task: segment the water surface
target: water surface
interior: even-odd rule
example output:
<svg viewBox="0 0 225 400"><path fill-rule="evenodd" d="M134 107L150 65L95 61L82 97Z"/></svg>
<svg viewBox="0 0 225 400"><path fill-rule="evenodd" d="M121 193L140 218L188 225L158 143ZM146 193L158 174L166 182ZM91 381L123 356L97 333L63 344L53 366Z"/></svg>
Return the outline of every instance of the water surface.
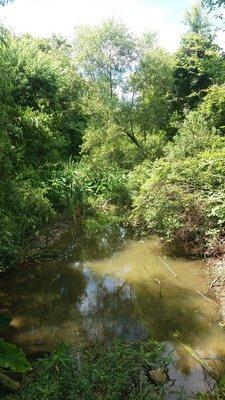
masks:
<svg viewBox="0 0 225 400"><path fill-rule="evenodd" d="M115 337L129 341L144 340L150 335L157 340L166 342L167 353L175 349L169 373L174 389L182 388L189 393L210 390L215 382L207 375L196 360L182 347L181 342L190 345L198 355L216 369L221 370L225 364L225 335L219 326L219 316L218 307L209 293L204 264L200 261L194 261L166 256L158 239L132 240L126 237L126 232L120 227L110 226L99 235L76 234L66 233L54 249L55 260L45 260L38 264L19 269L2 278L0 284L0 312L7 313L12 317L12 326L6 334L7 339L18 344L29 354L38 353L53 348L60 339L75 344L98 340L108 341Z"/></svg>

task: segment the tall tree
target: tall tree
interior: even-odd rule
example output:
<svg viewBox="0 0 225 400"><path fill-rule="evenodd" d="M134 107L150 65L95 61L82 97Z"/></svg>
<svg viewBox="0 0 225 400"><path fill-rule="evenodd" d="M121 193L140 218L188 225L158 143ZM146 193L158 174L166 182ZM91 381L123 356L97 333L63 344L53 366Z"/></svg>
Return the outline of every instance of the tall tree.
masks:
<svg viewBox="0 0 225 400"><path fill-rule="evenodd" d="M88 143L92 143L93 135L99 129L101 124L102 134L104 141L107 133L108 137L112 134L112 130L107 128L113 125L118 132L123 136L127 136L132 144L139 148L141 147L140 140L137 136L137 121L135 117L137 103L136 100L140 93L140 88L135 77L139 76L139 81L144 80L140 75L141 63L149 50L153 48L155 40L155 35L151 33L147 33L141 37L137 38L130 34L125 26L116 22L112 19L96 27L81 27L77 29L74 44L75 60L79 69L88 80L93 88L88 104L93 125L88 135Z"/></svg>
<svg viewBox="0 0 225 400"><path fill-rule="evenodd" d="M204 96L208 87L213 84L216 83L219 75L218 71L222 66L224 62L220 50L219 46L214 43L214 36L210 24L203 12L200 6L194 6L191 11L192 12L187 13L185 21L188 27L188 31L182 39L180 47L176 55L176 65L174 71L174 95L175 101L178 111L182 112L185 109L191 109L195 107Z"/></svg>
<svg viewBox="0 0 225 400"><path fill-rule="evenodd" d="M187 27L188 25L188 31L194 33L205 36L206 37L211 37L212 33L211 30L211 26L209 21L205 14L204 14L202 9L200 5L194 5L191 9L191 10L186 11L185 15L185 19L184 22Z"/></svg>
<svg viewBox="0 0 225 400"><path fill-rule="evenodd" d="M134 41L124 25L116 23L113 19L105 22L101 25L96 27L79 27L76 31L74 46L78 66L86 77L90 78L93 82L97 83L103 93L112 99L113 96L118 88L122 85L124 76L128 73L134 60Z"/></svg>
<svg viewBox="0 0 225 400"><path fill-rule="evenodd" d="M139 132L139 137L146 142L148 135L167 128L170 115L170 102L172 87L173 75L172 77L173 67L173 56L159 48L155 47L142 55L136 70L131 76L129 88L130 94L123 105L123 123L131 127L132 132ZM127 113L124 113L124 109L126 109Z"/></svg>

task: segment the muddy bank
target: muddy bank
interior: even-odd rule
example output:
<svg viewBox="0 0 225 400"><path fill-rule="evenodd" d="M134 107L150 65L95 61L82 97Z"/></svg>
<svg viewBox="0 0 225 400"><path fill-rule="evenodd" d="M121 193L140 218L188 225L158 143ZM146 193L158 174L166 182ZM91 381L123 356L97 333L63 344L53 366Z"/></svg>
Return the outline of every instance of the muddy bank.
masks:
<svg viewBox="0 0 225 400"><path fill-rule="evenodd" d="M208 261L208 272L210 280L210 288L215 294L219 303L220 307L221 322L221 326L225 326L225 254L219 258L213 258Z"/></svg>

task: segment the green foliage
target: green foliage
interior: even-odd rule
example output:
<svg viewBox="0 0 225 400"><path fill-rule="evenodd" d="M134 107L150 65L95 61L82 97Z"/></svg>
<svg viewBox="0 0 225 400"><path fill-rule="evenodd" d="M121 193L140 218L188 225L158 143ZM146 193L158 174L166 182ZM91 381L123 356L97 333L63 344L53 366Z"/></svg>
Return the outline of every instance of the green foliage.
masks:
<svg viewBox="0 0 225 400"><path fill-rule="evenodd" d="M30 363L27 360L24 354L21 349L20 349L14 345L6 342L2 339L0 339L0 367L4 368L8 368L12 371L15 372L24 373L28 371L31 367Z"/></svg>
<svg viewBox="0 0 225 400"><path fill-rule="evenodd" d="M54 177L60 161L67 164L70 158L79 156L83 132L85 128L87 119L83 109L82 101L85 84L75 71L70 55L67 43L60 38L45 39L34 39L27 35L17 38L6 31L3 32L6 44L2 49L0 64L0 75L2 82L0 89L1 108L0 113L0 168L1 172L0 195L0 216L1 220L0 229L1 236L0 245L0 264L1 268L9 266L16 260L19 254L28 248L28 242L27 238L38 234L42 227L54 220L59 212L59 201L64 205L64 211L72 212L72 202L76 207L76 199L80 196L71 192L71 198L67 197L66 204L63 191L61 201L58 193L55 205L51 190Z"/></svg>
<svg viewBox="0 0 225 400"><path fill-rule="evenodd" d="M112 99L115 91L122 82L124 74L127 73L130 68L135 56L134 51L134 41L124 25L117 23L113 19L105 22L101 26L95 27L79 27L76 31L74 46L76 56L76 60L81 68L83 73L93 81L98 83L101 90L102 94L107 95Z"/></svg>
<svg viewBox="0 0 225 400"><path fill-rule="evenodd" d="M82 181L84 185L85 194L86 198L95 198L99 200L101 204L113 204L121 207L129 205L130 201L129 194L126 187L126 178L127 174L124 170L120 168L115 164L109 165L107 160L98 160L96 159L89 163L89 159L85 157L79 166L79 172L82 177Z"/></svg>
<svg viewBox="0 0 225 400"><path fill-rule="evenodd" d="M191 111L187 116L180 128L177 135L174 137L173 141L167 145L167 152L168 156L172 159L176 159L197 156L197 154L204 150L208 148L223 148L225 144L224 140L218 135L218 131L213 124L209 124L209 122L203 113L198 111Z"/></svg>
<svg viewBox="0 0 225 400"><path fill-rule="evenodd" d="M95 124L90 124L89 128L86 130L82 147L82 153L84 157L88 155L90 158L89 163L94 165L99 164L108 164L108 159L114 165L125 170L129 170L135 163L141 155L141 151L132 144L125 135L121 131L120 127L114 123L110 123L106 122L103 127L101 126L96 127Z"/></svg>
<svg viewBox="0 0 225 400"><path fill-rule="evenodd" d="M53 172L51 178L49 182L48 197L56 209L60 212L67 210L73 215L74 207L82 207L84 202L85 192L85 188L82 171L80 171L72 161L62 165Z"/></svg>
<svg viewBox="0 0 225 400"><path fill-rule="evenodd" d="M186 252L193 248L195 253L207 248L211 239L224 235L224 214L223 181L218 179L224 174L223 160L225 119L224 57L214 40L214 35L207 17L199 6L195 6L185 15L188 29L175 56L159 48L152 32L136 38L125 26L112 19L94 27L78 27L73 43L58 35L48 39L35 39L28 35L17 37L1 26L0 39L1 56L0 61L0 169L1 173L0 192L0 270L11 266L28 251L32 238L36 238L62 214L67 218L77 219L114 209L120 214L133 208L133 219L149 231L158 233L169 241L183 243Z"/></svg>
<svg viewBox="0 0 225 400"><path fill-rule="evenodd" d="M81 352L73 350L64 345L59 346L57 351L37 362L34 366L34 379L29 383L24 386L19 394L15 396L10 396L10 399L27 400L35 400L40 397L44 400L66 399L95 400L99 399L110 400L123 400L125 395L127 399L138 400L163 398L165 391L163 385L155 386L150 380L148 372L152 369L165 366L166 361L163 357L164 346L150 341L144 343L129 345L116 341L108 345L99 344L90 346Z"/></svg>
<svg viewBox="0 0 225 400"><path fill-rule="evenodd" d="M174 140L174 144L169 146L167 158L161 160L150 166L149 171L145 171L145 176L149 175L149 178L145 179L139 191L133 192L134 200L133 221L151 232L156 232L169 242L173 244L176 250L188 255L204 253L207 249L211 248L213 240L224 236L225 224L224 201L224 178L225 173L224 150L224 140L215 132L209 131L204 119L196 112L191 112L187 118Z"/></svg>
<svg viewBox="0 0 225 400"><path fill-rule="evenodd" d="M134 212L133 217L136 223L140 222L145 226L147 230L153 233L156 232L173 245L176 252L182 253L188 255L192 252L200 253L200 246L204 245L203 239L205 234L204 229L205 222L204 219L203 206L197 197L189 193L188 189L184 189L175 184L166 183L166 181L152 182L148 182L141 188L141 192L134 204Z"/></svg>
<svg viewBox="0 0 225 400"><path fill-rule="evenodd" d="M204 117L210 129L211 128L217 128L221 135L225 135L225 86L216 86L214 85L208 89L207 94L203 101L199 107L199 111Z"/></svg>
<svg viewBox="0 0 225 400"><path fill-rule="evenodd" d="M9 267L13 261L17 258L19 252L26 248L27 237L38 232L42 225L47 223L55 218L55 212L47 196L47 189L40 186L42 184L38 181L38 177L33 175L28 177L21 176L17 179L11 182L4 182L1 184L0 209L0 215L2 223L0 227L1 237L0 247L1 253L0 265L3 266Z"/></svg>
<svg viewBox="0 0 225 400"><path fill-rule="evenodd" d="M151 175L151 168L152 170L154 164L148 160L146 160L138 165L131 171L130 172L128 176L127 186L130 193L133 198L133 199L138 195L140 190L142 186Z"/></svg>
<svg viewBox="0 0 225 400"><path fill-rule="evenodd" d="M176 65L174 71L174 103L176 106L178 111L181 112L187 109L192 109L196 107L206 94L206 90L213 84L217 83L221 76L221 70L223 70L224 61L219 48L214 42L214 38L211 32L209 23L207 21L206 17L204 17L199 7L194 6L191 13L188 14L187 22L189 25L189 30L184 36L176 56Z"/></svg>
<svg viewBox="0 0 225 400"><path fill-rule="evenodd" d="M16 346L10 343L5 342L1 337L0 339L0 371L5 369L7 370L8 369L14 372L23 373L24 373L31 369L31 366L24 354L23 351ZM0 315L0 332L8 328L10 324L11 320L8 316L4 315Z"/></svg>
<svg viewBox="0 0 225 400"><path fill-rule="evenodd" d="M137 71L132 75L130 85L134 95L133 102L130 102L131 112L130 118L132 118L133 124L137 125L144 138L153 132L156 132L167 129L170 117L171 109L171 104L170 100L172 93L174 58L163 50L159 48L154 48L147 51L141 59Z"/></svg>
<svg viewBox="0 0 225 400"><path fill-rule="evenodd" d="M77 29L73 45L60 35L45 39L35 39L26 34L19 37L0 27L0 175L0 271L12 266L29 251L30 241L38 236L59 217L70 218L76 221L86 217L86 229L98 235L99 225L108 223L111 214L116 221L127 218L142 231L160 235L176 251L186 255L218 254L225 250L217 244L224 243L225 231L225 91L224 56L217 44L209 21L199 6L194 6L186 16L187 32L182 39L178 52L174 56L157 47L154 34L149 33L138 38L133 35L122 25L111 19L96 27L81 27ZM55 352L36 363L31 383L25 383L19 394L10 399L29 400L40 398L44 400L75 399L89 400L160 399L164 389L157 387L150 382L149 371L157 367L164 367L163 346L151 342L129 345L117 342L107 345L90 345L86 351L76 351L63 345ZM0 338L0 366L16 372L26 372L30 366L21 350ZM223 1L206 1L213 7L222 5ZM0 318L0 326L6 325L8 321ZM99 217L98 224L94 222L93 215Z"/></svg>
<svg viewBox="0 0 225 400"><path fill-rule="evenodd" d="M196 4L192 6L191 10L186 11L185 17L185 21L184 21L190 31L194 33L199 34L210 37L211 33L211 28L209 20L206 15L203 11L202 8L199 4Z"/></svg>

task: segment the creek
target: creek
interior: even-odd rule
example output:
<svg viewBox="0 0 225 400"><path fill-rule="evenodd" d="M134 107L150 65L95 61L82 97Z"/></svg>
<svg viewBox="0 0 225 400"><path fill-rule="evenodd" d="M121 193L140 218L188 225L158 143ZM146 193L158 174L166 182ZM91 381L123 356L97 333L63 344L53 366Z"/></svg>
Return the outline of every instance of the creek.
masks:
<svg viewBox="0 0 225 400"><path fill-rule="evenodd" d="M180 388L188 393L205 392L211 390L215 383L211 374L207 374L195 357L183 344L189 345L198 356L214 369L222 373L225 365L225 334L219 324L219 310L215 300L209 292L205 264L200 260L189 260L167 256L158 238L142 239L131 239L125 230L118 225L110 224L100 232L92 234L83 231L78 233L71 229L53 246L54 259L50 257L34 265L19 268L2 277L0 283L0 312L9 314L12 318L12 324L5 336L7 340L18 344L29 355L37 355L54 347L58 341L63 340L75 345L98 340L108 341L116 337L129 341L145 340L150 336L157 340L166 342L166 353L172 352L173 361L169 368L169 375L175 391Z"/></svg>

